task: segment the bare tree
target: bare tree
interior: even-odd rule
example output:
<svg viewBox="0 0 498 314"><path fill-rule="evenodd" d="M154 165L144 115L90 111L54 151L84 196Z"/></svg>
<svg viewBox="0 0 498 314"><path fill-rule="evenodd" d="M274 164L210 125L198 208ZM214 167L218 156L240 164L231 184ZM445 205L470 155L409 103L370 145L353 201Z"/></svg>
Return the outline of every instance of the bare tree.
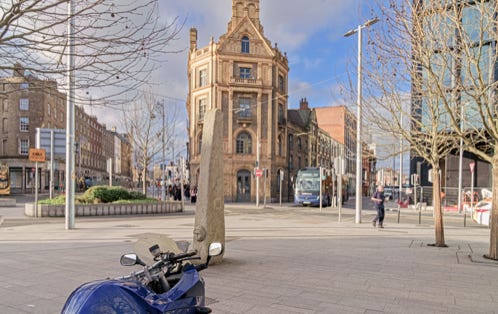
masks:
<svg viewBox="0 0 498 314"><path fill-rule="evenodd" d="M436 60L440 65L439 76L446 79L445 89L441 90L439 97L446 100L444 104L448 112L447 120L451 127L453 133L458 134L465 144L464 149L476 155L476 157L490 163L492 168L492 207L490 223L491 231L489 253L485 256L498 261L498 125L497 121L498 111L496 94L497 86L496 66L498 61L496 46L498 38L496 17L498 13L498 2L480 0L471 2L452 0L426 7L417 8L425 17L426 28L430 30L428 39L434 42L433 49L437 49ZM444 32L444 37L440 36Z"/></svg>
<svg viewBox="0 0 498 314"><path fill-rule="evenodd" d="M368 49L368 64L365 68L364 92L365 98L365 118L385 133L403 138L409 146L411 151L428 163L432 170L435 241L434 246L445 247L444 225L441 200L441 163L445 157L459 147L459 134L453 130L453 112L457 110L453 96L449 91L451 80L446 75L450 63L440 56L441 46L448 36L447 29L430 27L427 23L434 17L420 13L418 7L413 5L414 1L410 0L399 1L379 2L382 23L371 28ZM405 148L399 147L400 152Z"/></svg>
<svg viewBox="0 0 498 314"><path fill-rule="evenodd" d="M383 13L384 26L371 41L372 54L375 58L370 65L373 70L368 76L369 89L372 103L377 107L371 107L369 114L385 130L402 135L409 143L411 149L415 151L433 167L434 198L436 226L436 245L444 245L440 195L439 161L448 154L461 148L490 163L492 168L492 201L490 245L488 257L498 261L498 133L496 97L497 79L495 70L498 59L496 47L497 39L496 17L498 13L498 3L494 1L420 1L404 0L391 1L387 7L382 2L379 6ZM400 128L400 112L410 121L411 130ZM404 105L401 95L410 93L411 106Z"/></svg>
<svg viewBox="0 0 498 314"><path fill-rule="evenodd" d="M161 154L166 147L171 146L174 140L173 136L176 125L177 113L175 108L166 108L167 103L159 99L150 91L141 91L141 97L127 105L126 109L123 110L123 126L131 140L133 151L133 166L141 172L143 185L142 190L143 194L147 194L148 173L150 173L150 167L155 160L161 160L164 165Z"/></svg>
<svg viewBox="0 0 498 314"><path fill-rule="evenodd" d="M76 90L85 91L93 89L93 104L104 103L111 106L113 101L121 101L135 96L139 87L148 81L150 75L166 54L177 52L168 50L168 46L176 37L184 24L175 19L164 24L158 20L158 0L145 0L141 1L125 0L116 1L104 0L86 1L74 1L75 9L74 55L75 59ZM25 73L57 80L60 84L67 80L66 66L68 49L68 37L66 25L70 18L68 14L68 0L1 0L0 5L0 73L13 72L16 63L22 63Z"/></svg>

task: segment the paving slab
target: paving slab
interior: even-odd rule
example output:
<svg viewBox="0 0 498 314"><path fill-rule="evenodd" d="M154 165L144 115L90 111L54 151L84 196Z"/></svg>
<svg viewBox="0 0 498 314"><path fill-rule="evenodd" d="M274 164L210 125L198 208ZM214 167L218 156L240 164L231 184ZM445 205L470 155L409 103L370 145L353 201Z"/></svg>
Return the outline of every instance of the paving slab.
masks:
<svg viewBox="0 0 498 314"><path fill-rule="evenodd" d="M213 266L202 272L206 282L207 304L217 313L498 313L498 307L498 263L491 261L483 262L479 257L488 252L489 229L476 225L464 228L458 215L448 217L445 232L448 248L435 248L426 245L434 242L434 231L428 218L426 224L418 225L418 216L405 214L402 223L397 224L397 213L387 213L386 228L381 230L373 228L369 221L374 211L363 210L363 224L354 224L354 209L344 208L342 223L338 221L338 214L336 209L299 208L288 205L257 208L251 204L226 205L226 252L222 264ZM59 313L66 298L80 284L93 280L124 275L133 270L119 265L119 255L132 251L134 242L142 235L151 233L166 234L177 240L192 240L194 221L193 209L189 208L183 215L165 215L153 217L114 217L76 219L74 230L65 230L62 220L27 221L10 224L8 218L0 228L0 313Z"/></svg>

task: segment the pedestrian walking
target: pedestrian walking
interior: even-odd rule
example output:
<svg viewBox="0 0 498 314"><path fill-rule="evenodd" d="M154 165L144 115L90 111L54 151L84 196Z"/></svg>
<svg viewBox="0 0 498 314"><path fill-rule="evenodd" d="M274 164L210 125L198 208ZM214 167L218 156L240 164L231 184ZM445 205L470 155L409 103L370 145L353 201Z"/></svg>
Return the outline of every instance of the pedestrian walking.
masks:
<svg viewBox="0 0 498 314"><path fill-rule="evenodd" d="M191 196L191 203L196 203L197 195L197 186L194 186L191 190L190 194Z"/></svg>
<svg viewBox="0 0 498 314"><path fill-rule="evenodd" d="M377 213L373 221L372 222L374 227L376 227L378 222L379 229L380 228L384 228L383 223L384 218L385 214L384 202L385 198L384 193L384 189L382 185L379 185L376 192L373 195L371 199L374 202Z"/></svg>

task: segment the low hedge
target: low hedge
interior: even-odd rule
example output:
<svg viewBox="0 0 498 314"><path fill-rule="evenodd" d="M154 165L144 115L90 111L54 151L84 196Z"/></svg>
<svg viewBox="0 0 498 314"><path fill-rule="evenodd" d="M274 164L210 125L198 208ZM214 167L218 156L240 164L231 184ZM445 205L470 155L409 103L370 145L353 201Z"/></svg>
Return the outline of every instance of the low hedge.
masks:
<svg viewBox="0 0 498 314"><path fill-rule="evenodd" d="M129 191L121 187L99 186L93 186L88 189L85 193L75 198L75 203L80 204L87 204L110 203L120 202L125 203L131 203L139 201L148 202L158 202L154 199L149 199L143 194L139 192L133 191ZM65 204L65 195L60 195L52 199L41 200L39 203L42 204L49 204L54 205L61 204Z"/></svg>
<svg viewBox="0 0 498 314"><path fill-rule="evenodd" d="M136 192L131 192L121 187L97 186L90 187L79 199L84 203L111 203L115 202L119 200L143 200L147 198L142 193Z"/></svg>

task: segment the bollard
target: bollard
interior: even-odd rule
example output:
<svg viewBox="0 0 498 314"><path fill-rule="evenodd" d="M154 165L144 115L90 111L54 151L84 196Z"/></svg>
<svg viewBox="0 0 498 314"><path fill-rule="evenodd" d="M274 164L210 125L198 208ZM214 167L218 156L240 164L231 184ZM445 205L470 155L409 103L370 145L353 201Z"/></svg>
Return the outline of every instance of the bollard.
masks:
<svg viewBox="0 0 498 314"><path fill-rule="evenodd" d="M398 213L397 217L398 215L397 220L398 225L400 222L400 212L401 208L399 204L398 207Z"/></svg>
<svg viewBox="0 0 498 314"><path fill-rule="evenodd" d="M419 226L421 223L421 208L419 208Z"/></svg>
<svg viewBox="0 0 498 314"><path fill-rule="evenodd" d="M464 227L466 227L466 210L464 210Z"/></svg>

